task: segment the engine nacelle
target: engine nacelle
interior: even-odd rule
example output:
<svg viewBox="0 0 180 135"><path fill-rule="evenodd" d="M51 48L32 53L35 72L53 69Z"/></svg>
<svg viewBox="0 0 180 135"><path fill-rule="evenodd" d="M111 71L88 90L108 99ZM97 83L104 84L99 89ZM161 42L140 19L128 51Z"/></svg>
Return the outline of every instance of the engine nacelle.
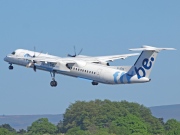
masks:
<svg viewBox="0 0 180 135"><path fill-rule="evenodd" d="M94 63L104 65L109 66L111 65L107 62L94 62Z"/></svg>

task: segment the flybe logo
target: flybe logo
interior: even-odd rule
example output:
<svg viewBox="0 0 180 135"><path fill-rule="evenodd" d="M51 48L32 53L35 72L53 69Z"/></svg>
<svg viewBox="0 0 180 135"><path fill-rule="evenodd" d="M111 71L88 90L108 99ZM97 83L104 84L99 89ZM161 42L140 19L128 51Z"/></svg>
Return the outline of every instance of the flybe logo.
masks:
<svg viewBox="0 0 180 135"><path fill-rule="evenodd" d="M135 71L138 77L138 79L146 76L146 71L144 70L150 70L152 66L152 64L155 59L154 59L152 56L150 60L147 58L145 58L142 62L142 67L136 68L135 66ZM141 71L142 74L140 74Z"/></svg>

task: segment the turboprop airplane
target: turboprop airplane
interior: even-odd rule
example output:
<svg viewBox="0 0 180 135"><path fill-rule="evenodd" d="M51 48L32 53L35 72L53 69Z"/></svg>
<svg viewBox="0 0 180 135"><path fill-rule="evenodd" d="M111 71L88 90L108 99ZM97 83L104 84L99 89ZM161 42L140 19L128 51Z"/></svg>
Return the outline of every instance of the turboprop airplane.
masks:
<svg viewBox="0 0 180 135"><path fill-rule="evenodd" d="M22 49L18 49L13 52L5 57L4 60L10 64L9 69L12 70L13 68L13 64L27 67L32 68L36 72L37 69L45 71L50 72L52 80L49 84L53 87L57 87L57 81L55 81L55 74L61 74L73 77L82 78L92 80L92 85L98 85L98 83L109 84L122 84L143 83L148 82L151 80L149 77L157 56L160 51L165 50L176 50L173 48L160 48L149 46L143 46L142 48L130 49L128 50L135 51L143 51L140 55L137 53L120 55L104 56L93 57L80 55L68 55L69 57L63 58L47 54L44 54L40 52L31 51ZM108 63L118 59L124 59L131 56L135 56L138 55L139 57L133 66L110 66Z"/></svg>

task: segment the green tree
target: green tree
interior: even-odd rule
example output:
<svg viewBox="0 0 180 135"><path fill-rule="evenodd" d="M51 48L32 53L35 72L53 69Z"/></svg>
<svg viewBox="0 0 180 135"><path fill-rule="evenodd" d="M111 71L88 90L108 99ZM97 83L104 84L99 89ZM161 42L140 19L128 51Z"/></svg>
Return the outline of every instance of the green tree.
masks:
<svg viewBox="0 0 180 135"><path fill-rule="evenodd" d="M0 135L15 135L13 133L4 128L1 128L0 126Z"/></svg>
<svg viewBox="0 0 180 135"><path fill-rule="evenodd" d="M124 117L120 117L114 121L113 120L113 124L116 124L114 125L122 128L120 129L124 129L124 131L126 130L125 134L130 134L128 135L138 133L145 135L148 133L146 125L143 125L145 124L141 121L142 120L134 115L130 114L128 114L128 115Z"/></svg>
<svg viewBox="0 0 180 135"><path fill-rule="evenodd" d="M136 103L130 103L126 101L118 102L113 102L109 100L103 100L105 101L98 100L88 102L82 101L77 101L73 104L70 105L66 110L63 121L58 124L58 131L62 133L69 133L69 132L78 128L80 131L88 131L93 135L97 133L97 131L105 132L119 135L138 134L162 134L164 133L164 129L162 119L158 119L152 116L151 111L147 108L142 105L140 105Z"/></svg>
<svg viewBox="0 0 180 135"><path fill-rule="evenodd" d="M23 135L27 132L25 131L27 130L21 129L20 130L16 132L20 135Z"/></svg>
<svg viewBox="0 0 180 135"><path fill-rule="evenodd" d="M29 127L28 127L27 131L28 129L28 135L36 135L51 134L55 134L57 130L57 127L51 123L49 122L47 118L42 118L38 120L32 123L33 124Z"/></svg>
<svg viewBox="0 0 180 135"><path fill-rule="evenodd" d="M77 127L69 129L67 133L65 134L68 135L90 135L92 134L88 131L81 130L79 127Z"/></svg>
<svg viewBox="0 0 180 135"><path fill-rule="evenodd" d="M165 129L166 135L180 135L180 122L178 122L178 121L174 119L171 119L166 122L164 128L165 126Z"/></svg>
<svg viewBox="0 0 180 135"><path fill-rule="evenodd" d="M157 118L156 119L153 115L152 117L152 114L149 108L144 107L143 105L139 105L138 103L130 103L126 101L121 101L123 102L119 102L119 105L124 107L127 111L128 110L129 113L134 115L140 118L146 125L149 133L157 135L155 134L162 134L164 133L164 129L162 121Z"/></svg>
<svg viewBox="0 0 180 135"><path fill-rule="evenodd" d="M2 128L4 128L11 132L15 132L14 133L17 131L8 124L4 124L0 126Z"/></svg>

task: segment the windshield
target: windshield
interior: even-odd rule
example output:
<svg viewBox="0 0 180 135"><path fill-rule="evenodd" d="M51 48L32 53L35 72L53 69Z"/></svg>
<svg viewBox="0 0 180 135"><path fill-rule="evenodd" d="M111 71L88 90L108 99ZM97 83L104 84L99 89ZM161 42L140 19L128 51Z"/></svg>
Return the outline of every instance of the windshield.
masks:
<svg viewBox="0 0 180 135"><path fill-rule="evenodd" d="M15 51L10 54L15 55Z"/></svg>

